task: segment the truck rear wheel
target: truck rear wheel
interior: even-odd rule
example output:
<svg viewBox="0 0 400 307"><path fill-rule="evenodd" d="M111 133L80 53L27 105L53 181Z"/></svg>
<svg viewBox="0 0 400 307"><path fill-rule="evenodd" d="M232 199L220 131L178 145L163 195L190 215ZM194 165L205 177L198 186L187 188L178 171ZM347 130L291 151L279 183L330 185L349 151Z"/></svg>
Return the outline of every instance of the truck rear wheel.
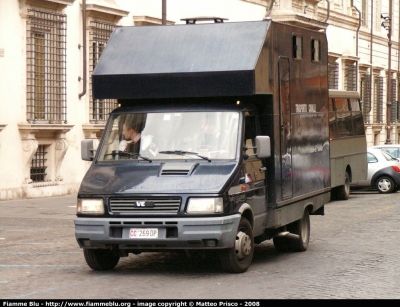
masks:
<svg viewBox="0 0 400 307"><path fill-rule="evenodd" d="M86 262L90 268L96 271L100 271L113 269L118 263L120 258L119 254L118 249L111 250L105 249L90 249L84 248L83 251Z"/></svg>
<svg viewBox="0 0 400 307"><path fill-rule="evenodd" d="M288 225L288 230L292 233L299 236L298 237L297 239L291 239L290 242L290 246L292 251L300 252L308 250L307 249L309 244L310 234L310 217L307 208L304 212L304 213L302 218Z"/></svg>
<svg viewBox="0 0 400 307"><path fill-rule="evenodd" d="M346 170L345 175L344 185L337 187L334 191L336 197L334 198L337 200L346 200L349 198L350 194L350 177L348 172Z"/></svg>
<svg viewBox="0 0 400 307"><path fill-rule="evenodd" d="M242 217L240 221L236 237L235 243L233 247L219 252L220 261L222 266L225 271L232 273L241 273L246 271L249 267L252 261L253 256L254 252L254 240L252 228L250 222L246 218Z"/></svg>

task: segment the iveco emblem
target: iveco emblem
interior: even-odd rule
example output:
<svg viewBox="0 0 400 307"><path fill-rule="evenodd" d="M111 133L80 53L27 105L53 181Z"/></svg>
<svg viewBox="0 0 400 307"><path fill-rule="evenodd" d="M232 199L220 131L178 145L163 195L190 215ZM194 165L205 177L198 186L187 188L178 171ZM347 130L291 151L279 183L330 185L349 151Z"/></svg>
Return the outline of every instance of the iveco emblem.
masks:
<svg viewBox="0 0 400 307"><path fill-rule="evenodd" d="M135 207L154 207L154 202L144 201L137 201L133 203Z"/></svg>

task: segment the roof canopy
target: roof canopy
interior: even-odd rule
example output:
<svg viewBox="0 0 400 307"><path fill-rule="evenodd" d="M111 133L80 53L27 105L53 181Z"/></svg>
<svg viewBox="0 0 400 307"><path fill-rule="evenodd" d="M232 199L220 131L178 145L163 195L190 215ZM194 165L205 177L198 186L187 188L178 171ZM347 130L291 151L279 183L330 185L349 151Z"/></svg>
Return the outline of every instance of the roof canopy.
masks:
<svg viewBox="0 0 400 307"><path fill-rule="evenodd" d="M93 95L95 99L115 98L121 99L190 97L249 95L254 94L255 82L255 70L271 21L260 21L192 24L184 25L148 26L116 27L92 75L92 81Z"/></svg>

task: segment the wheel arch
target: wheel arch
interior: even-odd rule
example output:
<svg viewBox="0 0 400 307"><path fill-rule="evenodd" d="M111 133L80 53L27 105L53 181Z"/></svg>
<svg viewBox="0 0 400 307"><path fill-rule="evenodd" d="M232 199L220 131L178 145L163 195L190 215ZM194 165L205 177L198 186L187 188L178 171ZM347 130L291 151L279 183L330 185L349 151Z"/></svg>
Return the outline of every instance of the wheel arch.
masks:
<svg viewBox="0 0 400 307"><path fill-rule="evenodd" d="M352 182L352 173L351 166L349 165L347 165L346 170L347 174L348 172L349 177L349 181Z"/></svg>
<svg viewBox="0 0 400 307"><path fill-rule="evenodd" d="M312 203L306 203L303 211L307 210L310 215L314 212L314 204Z"/></svg>
<svg viewBox="0 0 400 307"><path fill-rule="evenodd" d="M390 178L395 182L396 182L392 175L390 174L391 170L386 170L389 168L391 168L391 166L390 166L377 171L372 177L371 180L371 186L375 186L377 182L380 177L385 176Z"/></svg>
<svg viewBox="0 0 400 307"><path fill-rule="evenodd" d="M251 207L248 203L243 203L240 207L238 211L241 215L241 216L246 218L250 223L253 229L254 227L254 216L253 211Z"/></svg>

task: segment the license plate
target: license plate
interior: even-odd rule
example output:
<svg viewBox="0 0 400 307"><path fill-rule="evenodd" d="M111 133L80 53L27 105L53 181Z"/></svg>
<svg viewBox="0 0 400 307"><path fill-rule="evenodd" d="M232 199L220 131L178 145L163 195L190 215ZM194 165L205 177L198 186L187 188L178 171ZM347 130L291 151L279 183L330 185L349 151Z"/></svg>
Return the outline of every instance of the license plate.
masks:
<svg viewBox="0 0 400 307"><path fill-rule="evenodd" d="M129 238L144 239L151 238L158 238L158 229L156 228L131 228L129 234Z"/></svg>

